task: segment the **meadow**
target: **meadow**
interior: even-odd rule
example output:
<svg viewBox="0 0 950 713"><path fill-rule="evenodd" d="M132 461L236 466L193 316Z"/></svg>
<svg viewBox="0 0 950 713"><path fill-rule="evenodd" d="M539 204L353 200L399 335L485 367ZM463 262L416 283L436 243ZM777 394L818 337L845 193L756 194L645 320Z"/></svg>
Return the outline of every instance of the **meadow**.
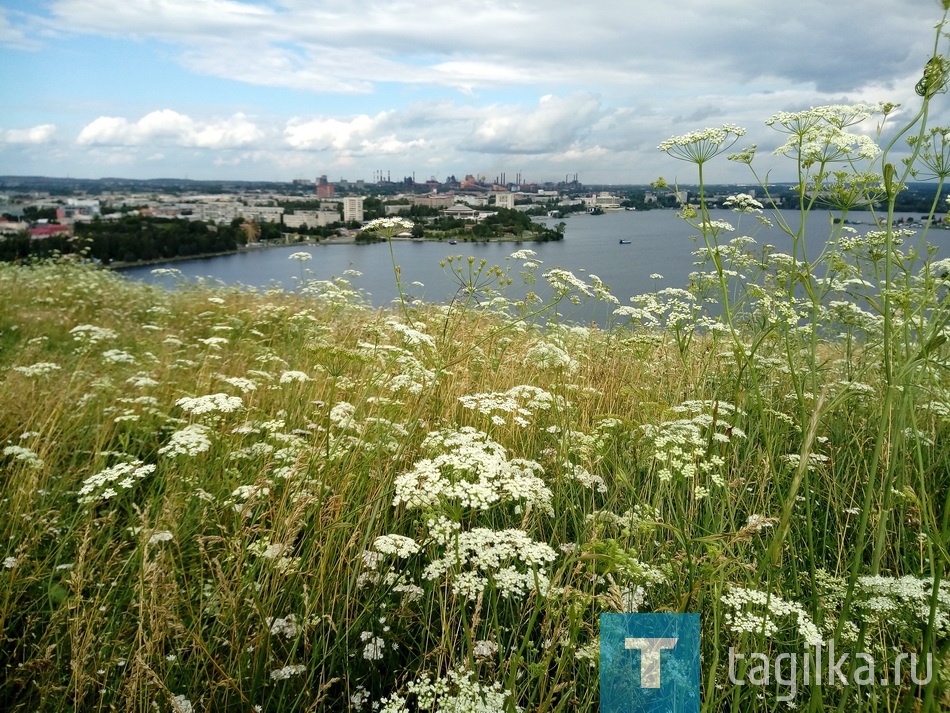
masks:
<svg viewBox="0 0 950 713"><path fill-rule="evenodd" d="M540 263L525 249L496 267L463 257L445 262L460 283L460 299L446 306L404 301L390 309L373 309L344 276L325 282L308 277L301 253L296 290L255 291L208 283L165 289L131 282L67 257L0 268L0 705L9 711L586 711L599 707L601 613L699 612L703 677L694 695L707 711L933 711L950 709L950 345L950 262L929 252L926 232L897 228L889 218L902 183L912 175L950 176L948 129L927 126L927 106L945 92L950 63L936 52L917 88L921 106L883 148L853 125L887 118L894 106L836 106L771 117L799 174L802 210L834 210L826 251L806 256L800 226L783 224L789 239L782 248L756 243L754 227L769 216L768 196L734 195L735 225L709 218L703 198L681 209L685 229L696 236L698 270L683 288L659 288L622 305L598 279ZM851 674L863 653L897 672L888 682L833 678L797 688L755 682L762 672L742 667L743 687L730 682L729 649L774 658L833 642ZM700 186L744 132L728 125L671 139L659 148L697 166ZM606 329L557 321L563 302L605 302L615 317ZM877 204L880 227L859 233L844 222L850 209ZM508 297L509 284L542 280L554 291L552 300ZM370 226L384 237L405 228L396 218ZM911 153L906 163L888 160L899 140ZM754 149L729 156L754 168ZM911 654L920 666L895 668L897 657Z"/></svg>

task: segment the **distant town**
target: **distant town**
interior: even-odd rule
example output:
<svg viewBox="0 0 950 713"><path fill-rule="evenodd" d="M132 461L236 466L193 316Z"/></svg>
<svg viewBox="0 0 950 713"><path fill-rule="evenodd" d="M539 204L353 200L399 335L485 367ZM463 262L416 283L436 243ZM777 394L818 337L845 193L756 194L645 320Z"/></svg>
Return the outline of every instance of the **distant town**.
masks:
<svg viewBox="0 0 950 713"><path fill-rule="evenodd" d="M73 252L105 264L129 264L231 252L260 245L328 241L375 241L379 238L362 230L368 221L382 217L403 217L413 226L395 239L461 242L496 240L561 240L565 224L540 219L564 220L576 213L601 214L610 211L673 208L697 199L692 186L656 189L648 185L584 186L574 174L557 183L524 183L519 176L508 182L504 173L491 179L473 175L417 183L412 177L395 182L379 171L372 182L328 179L326 175L291 182L100 179L0 176L0 260L11 261ZM914 183L902 195L900 210L927 213L933 200L934 186ZM713 207L740 191L766 201L762 188L732 185L707 187L706 201ZM797 198L790 185L769 186L769 198L779 207L797 207Z"/></svg>

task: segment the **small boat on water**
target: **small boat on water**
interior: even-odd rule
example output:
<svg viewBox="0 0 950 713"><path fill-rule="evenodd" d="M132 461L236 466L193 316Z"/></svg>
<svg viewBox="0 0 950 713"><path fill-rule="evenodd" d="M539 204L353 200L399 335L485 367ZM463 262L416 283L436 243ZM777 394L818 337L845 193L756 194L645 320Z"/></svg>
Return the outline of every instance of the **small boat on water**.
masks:
<svg viewBox="0 0 950 713"><path fill-rule="evenodd" d="M622 245L631 244L632 242L633 241L629 240L620 239L618 243Z"/></svg>
<svg viewBox="0 0 950 713"><path fill-rule="evenodd" d="M451 240L447 242L451 245L455 245L457 244L457 240Z"/></svg>

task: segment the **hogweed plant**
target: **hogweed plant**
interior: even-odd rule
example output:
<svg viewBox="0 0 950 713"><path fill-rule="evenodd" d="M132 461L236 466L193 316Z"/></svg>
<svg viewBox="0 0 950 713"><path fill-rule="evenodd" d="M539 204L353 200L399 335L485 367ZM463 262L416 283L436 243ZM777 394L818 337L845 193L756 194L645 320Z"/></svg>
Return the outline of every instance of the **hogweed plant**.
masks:
<svg viewBox="0 0 950 713"><path fill-rule="evenodd" d="M936 467L916 414L945 377L948 312L944 286L932 280L931 248L922 242L903 251L904 241L914 235L895 228L894 202L909 177L935 176L939 198L946 173L944 131L926 126L932 100L946 91L948 61L941 53L947 10L937 28L934 54L916 88L922 102L905 125L896 128L882 150L868 135L850 129L879 114L878 132L897 107L892 104L819 107L796 113L778 113L765 122L788 136L774 154L792 159L797 169L798 224L774 210L779 224L791 241L788 255L771 253L751 272L756 257L749 251L745 264L723 237L732 227L710 219L703 188L709 162L738 130L732 127L690 134L664 142L659 149L696 165L700 184L698 210L686 205L682 215L700 230L719 290L725 330L710 330L710 340L728 333L738 369L726 393L742 397L742 407L764 419L774 407L772 383L776 366L791 382L801 445L783 502L781 521L767 556L756 569L769 597L790 586L820 597L820 590L808 585L821 571L823 548L814 519L829 517L814 506L811 493L826 476L815 448L823 420L836 418L871 383L878 384L879 399L867 413L867 457L840 464L859 469L855 522L847 538L852 551L844 568L846 584L833 612L812 605L815 620L833 622L833 638L853 655L871 644L867 620L852 621L862 576L878 577L885 570L901 576L908 568L921 577L931 596L917 613L921 636L911 643L915 651L947 653L947 639L938 635L946 558L947 522L946 460ZM785 582L774 564L795 554L787 540L796 508L808 519L807 538L801 545L800 574ZM831 237L820 255L807 255L804 237L808 216L819 208L831 211L834 218ZM850 211L881 208L877 229L859 238L845 226ZM916 558L907 557L906 522L899 522L910 491L918 510ZM829 326L846 334L847 356L834 358L835 343L827 341ZM908 135L909 152L900 170L890 159L899 139ZM753 167L755 147L729 157ZM931 686L922 695L925 706L935 706L938 686ZM818 690L810 701L812 709L822 709L823 692ZM847 367L846 379L828 383L842 364ZM743 696L734 691L733 708L743 709ZM936 199L925 226L938 220ZM778 208L763 181L762 189L772 209ZM836 706L853 705L843 695ZM705 693L712 696L712 675Z"/></svg>
<svg viewBox="0 0 950 713"><path fill-rule="evenodd" d="M698 239L697 268L685 286L654 276L655 289L622 305L593 274L582 278L520 249L498 267L461 257L445 259L460 288L452 304L430 305L403 295L394 309L372 310L348 274L329 281L306 280L301 256L301 289L253 292L209 283L152 288L66 259L0 267L0 382L0 701L4 710L159 710L595 711L599 703L599 615L624 612L701 612L702 708L707 711L945 710L950 708L950 489L949 260L932 252L923 235L893 225L894 198L910 177L945 177L946 132L926 125L930 104L943 99L947 63L937 51L919 83L919 107L837 106L773 116L781 159L795 162L799 206L778 212L767 188L731 197L732 221L712 217L704 186L743 133L730 125L669 140L664 149L700 170L700 202L681 211ZM748 660L734 671L747 685L730 682L730 654L815 654L817 643L849 656L843 674L866 652L886 671L904 654L922 662L881 685L845 686L836 678L788 690L749 683L762 674ZM573 325L562 316L574 302L613 310L609 327ZM804 220L834 210L825 248L805 251ZM785 230L785 245L760 245L757 227L768 218ZM862 125L887 117L878 152ZM879 221L862 233L843 218L858 211ZM755 171L755 149L733 155ZM935 201L929 228L947 205ZM377 223L383 235L406 225Z"/></svg>

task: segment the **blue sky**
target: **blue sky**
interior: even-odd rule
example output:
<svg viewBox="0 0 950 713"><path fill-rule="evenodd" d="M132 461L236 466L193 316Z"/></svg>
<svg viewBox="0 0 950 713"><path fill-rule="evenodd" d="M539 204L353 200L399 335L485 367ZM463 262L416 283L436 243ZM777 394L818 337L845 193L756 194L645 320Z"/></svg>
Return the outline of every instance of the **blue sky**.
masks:
<svg viewBox="0 0 950 713"><path fill-rule="evenodd" d="M0 0L0 85L4 108L0 116L0 174L98 177L287 180L327 175L330 179L371 180L376 171L423 180L470 173L540 182L576 175L585 183L646 183L660 175L687 183L696 180L687 167L661 155L655 146L672 135L729 122L748 129L744 144L757 143L763 160L784 138L763 125L770 115L824 104L892 101L909 113L918 106L913 88L930 53L941 5L935 0L803 0L791 4L774 0L682 0L672 3L614 0L581 3L574 0L349 0ZM745 181L749 174L724 161L712 170L712 180ZM791 179L777 159L773 179Z"/></svg>

